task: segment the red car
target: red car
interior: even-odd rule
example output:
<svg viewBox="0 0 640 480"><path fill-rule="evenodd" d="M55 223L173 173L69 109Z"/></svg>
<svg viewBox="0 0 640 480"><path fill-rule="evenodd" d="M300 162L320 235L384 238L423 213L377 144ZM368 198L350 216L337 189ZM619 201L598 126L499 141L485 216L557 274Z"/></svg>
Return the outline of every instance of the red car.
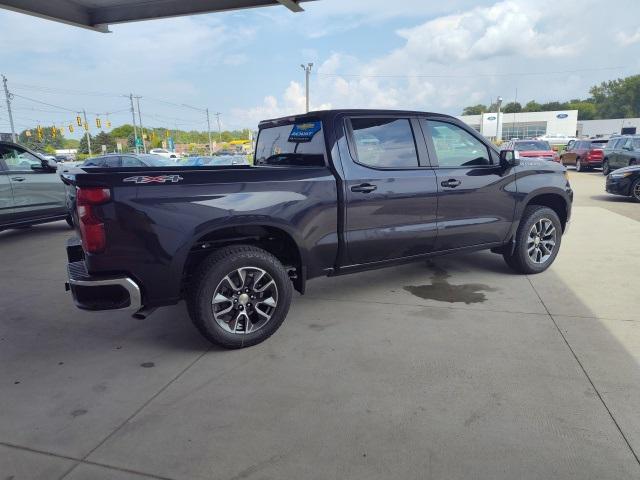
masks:
<svg viewBox="0 0 640 480"><path fill-rule="evenodd" d="M561 163L566 166L569 165L575 165L576 171L580 172L591 169L595 167L602 167L604 155L603 150L608 140L598 139L592 140L577 140L561 155Z"/></svg>
<svg viewBox="0 0 640 480"><path fill-rule="evenodd" d="M552 149L548 142L539 140L511 140L501 148L509 150L514 150L518 151L521 157L533 157L546 159L551 161L560 162L560 159L557 152Z"/></svg>

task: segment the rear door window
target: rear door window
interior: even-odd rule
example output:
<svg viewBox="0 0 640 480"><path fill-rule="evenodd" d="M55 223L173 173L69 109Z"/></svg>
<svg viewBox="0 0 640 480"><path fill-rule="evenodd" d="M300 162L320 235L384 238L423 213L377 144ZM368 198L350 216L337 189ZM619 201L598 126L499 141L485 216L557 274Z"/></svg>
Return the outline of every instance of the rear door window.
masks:
<svg viewBox="0 0 640 480"><path fill-rule="evenodd" d="M419 166L416 146L414 136L409 119L403 118L351 118L349 122L352 133L354 152L357 161L366 166L376 168L415 168Z"/></svg>
<svg viewBox="0 0 640 480"><path fill-rule="evenodd" d="M255 165L311 167L325 166L325 152L324 135L321 120L306 120L285 125L262 128L258 135L254 160Z"/></svg>

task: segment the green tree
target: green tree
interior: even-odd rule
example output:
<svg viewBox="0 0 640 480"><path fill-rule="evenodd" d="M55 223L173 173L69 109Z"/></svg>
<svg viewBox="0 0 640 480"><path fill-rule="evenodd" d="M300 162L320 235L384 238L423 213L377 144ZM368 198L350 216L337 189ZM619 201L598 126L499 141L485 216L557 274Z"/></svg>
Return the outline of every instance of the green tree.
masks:
<svg viewBox="0 0 640 480"><path fill-rule="evenodd" d="M636 117L640 115L640 75L634 75L622 79L618 79L605 82L591 88L590 92L596 105L599 118L621 118Z"/></svg>
<svg viewBox="0 0 640 480"><path fill-rule="evenodd" d="M516 102L509 102L504 106L503 111L505 113L517 113L522 111L522 107L520 103Z"/></svg>
<svg viewBox="0 0 640 480"><path fill-rule="evenodd" d="M568 107L569 110L578 110L578 120L589 120L597 118L597 107L593 102L589 101L585 101L574 99L569 102Z"/></svg>
<svg viewBox="0 0 640 480"><path fill-rule="evenodd" d="M87 142L87 138L86 134L81 137L81 138L79 142L78 151L78 153L85 154L97 153L96 146L95 141L94 143L94 138L89 133L89 137L91 141L91 153L89 150Z"/></svg>
<svg viewBox="0 0 640 480"><path fill-rule="evenodd" d="M101 153L102 151L102 145L106 145L106 152L116 152L116 143L113 137L108 133L102 131L92 138L92 150ZM93 145L95 142L95 146Z"/></svg>
<svg viewBox="0 0 640 480"><path fill-rule="evenodd" d="M19 134L18 139L20 143L32 149L42 151L53 151L62 147L65 139L57 128L54 133L54 127L42 127L42 138L39 138L36 128L24 130Z"/></svg>
<svg viewBox="0 0 640 480"><path fill-rule="evenodd" d="M462 114L465 115L479 115L483 113L488 111L486 105L480 104L476 104L478 105L468 106L464 108ZM248 133L247 131L247 137L246 137L248 140Z"/></svg>
<svg viewBox="0 0 640 480"><path fill-rule="evenodd" d="M134 134L134 127L129 124L124 124L120 126L112 129L110 133L113 138L128 138L129 136Z"/></svg>
<svg viewBox="0 0 640 480"><path fill-rule="evenodd" d="M541 104L537 103L536 101L532 100L527 103L524 107L522 111L525 112L538 112L542 111L542 107Z"/></svg>

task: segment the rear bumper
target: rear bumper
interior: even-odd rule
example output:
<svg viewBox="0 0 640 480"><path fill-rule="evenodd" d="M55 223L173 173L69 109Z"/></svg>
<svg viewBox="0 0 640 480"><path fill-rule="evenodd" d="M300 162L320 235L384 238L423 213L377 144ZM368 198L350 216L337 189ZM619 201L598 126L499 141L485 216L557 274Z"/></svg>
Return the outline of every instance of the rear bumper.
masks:
<svg viewBox="0 0 640 480"><path fill-rule="evenodd" d="M127 276L98 276L90 275L87 271L81 247L77 239L70 239L67 244L68 266L68 281L65 288L71 291L74 302L78 308L94 311L107 310L140 310L142 306L142 297L140 288L134 280Z"/></svg>

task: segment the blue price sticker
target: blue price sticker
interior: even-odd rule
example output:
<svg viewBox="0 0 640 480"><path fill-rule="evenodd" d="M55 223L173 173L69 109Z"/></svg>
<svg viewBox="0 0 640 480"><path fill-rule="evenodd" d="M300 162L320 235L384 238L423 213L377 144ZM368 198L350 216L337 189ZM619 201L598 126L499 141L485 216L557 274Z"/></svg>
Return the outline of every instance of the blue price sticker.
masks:
<svg viewBox="0 0 640 480"><path fill-rule="evenodd" d="M309 142L317 132L319 132L321 128L321 121L313 121L309 122L297 124L294 125L288 139L289 142L295 142L299 143L304 142Z"/></svg>

